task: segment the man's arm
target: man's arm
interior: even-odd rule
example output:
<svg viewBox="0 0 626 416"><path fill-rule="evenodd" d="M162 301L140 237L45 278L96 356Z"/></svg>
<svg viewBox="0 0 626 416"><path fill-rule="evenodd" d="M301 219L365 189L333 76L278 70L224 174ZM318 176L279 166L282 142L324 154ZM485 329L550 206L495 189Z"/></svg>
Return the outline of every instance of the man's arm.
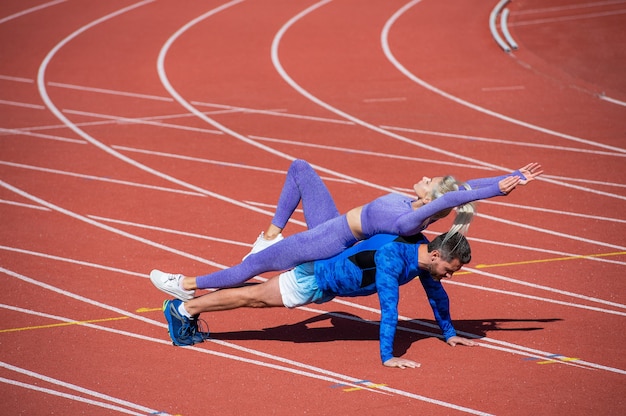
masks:
<svg viewBox="0 0 626 416"><path fill-rule="evenodd" d="M456 332L452 323L449 307L449 298L441 282L433 279L429 276L419 279L426 292L430 304L437 322L442 331L445 340L449 345L454 346L458 344L470 346L477 345L474 341L463 337L457 336Z"/></svg>
<svg viewBox="0 0 626 416"><path fill-rule="evenodd" d="M413 361L393 356L393 344L395 336L398 319L399 278L405 271L406 263L403 259L402 255L398 250L398 246L391 244L379 250L376 255L377 272L376 275L376 286L378 294L381 312L380 333L379 338L381 359L384 365L388 367L405 368L412 368L419 367L420 364Z"/></svg>

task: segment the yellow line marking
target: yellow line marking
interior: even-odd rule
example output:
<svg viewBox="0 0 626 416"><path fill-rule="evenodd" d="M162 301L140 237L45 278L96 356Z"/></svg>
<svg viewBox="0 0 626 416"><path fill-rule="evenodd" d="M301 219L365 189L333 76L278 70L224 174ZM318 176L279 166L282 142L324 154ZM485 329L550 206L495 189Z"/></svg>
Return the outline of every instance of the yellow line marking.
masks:
<svg viewBox="0 0 626 416"><path fill-rule="evenodd" d="M349 392L362 390L365 388L357 387L352 387L354 388L343 389L344 392ZM373 384L366 387L371 388L375 388L387 386L386 384Z"/></svg>
<svg viewBox="0 0 626 416"><path fill-rule="evenodd" d="M75 321L59 323L43 325L4 329L0 330L0 333L17 332L31 330L51 328L59 327L63 327L73 325L78 325L92 323L97 323L129 319L129 317L125 316L118 317L106 318L80 321ZM137 313L144 313L148 312L161 311L163 308L148 308L144 307L136 310Z"/></svg>
<svg viewBox="0 0 626 416"><path fill-rule="evenodd" d="M144 307L136 310L137 313L144 313L148 312L161 311L163 310L162 307L156 308L150 308Z"/></svg>
<svg viewBox="0 0 626 416"><path fill-rule="evenodd" d="M15 328L0 330L0 333L11 332L16 332L29 330L50 328L67 326L74 325L78 325L90 323L94 323L112 321L127 319L129 318L125 316L114 318L107 318L90 320L82 321L75 321L62 323L34 326L18 328Z"/></svg>
<svg viewBox="0 0 626 416"><path fill-rule="evenodd" d="M560 261L564 261L589 258L606 257L613 256L626 255L626 251L622 251L620 252L603 253L597 254L587 255L571 256L554 258L548 259L532 260L516 262L505 263L495 264L481 264L474 266L476 269L480 269L494 267L498 267L515 265L519 265L540 263ZM462 274L459 272L455 274ZM469 274L470 272L464 272Z"/></svg>
<svg viewBox="0 0 626 416"><path fill-rule="evenodd" d="M553 359L542 361L538 361L537 364L551 364L556 363L560 361L567 362L578 361L579 359L580 358L561 357L561 358L554 360Z"/></svg>

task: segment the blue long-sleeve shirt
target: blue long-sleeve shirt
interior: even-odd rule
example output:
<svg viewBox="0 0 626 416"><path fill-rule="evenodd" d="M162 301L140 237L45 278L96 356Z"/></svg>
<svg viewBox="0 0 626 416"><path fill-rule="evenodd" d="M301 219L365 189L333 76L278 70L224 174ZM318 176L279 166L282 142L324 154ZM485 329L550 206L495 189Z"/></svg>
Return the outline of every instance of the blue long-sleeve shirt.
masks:
<svg viewBox="0 0 626 416"><path fill-rule="evenodd" d="M315 278L319 288L331 296L355 297L378 293L381 312L380 335L380 353L383 363L393 357L393 346L398 318L399 287L418 277L424 287L436 320L441 329L446 340L456 335L450 316L448 295L440 282L433 279L427 270L421 270L418 266L418 247L422 244L428 244L428 240L421 234L413 237L401 237L385 234L379 234L360 243L329 259L315 261Z"/></svg>

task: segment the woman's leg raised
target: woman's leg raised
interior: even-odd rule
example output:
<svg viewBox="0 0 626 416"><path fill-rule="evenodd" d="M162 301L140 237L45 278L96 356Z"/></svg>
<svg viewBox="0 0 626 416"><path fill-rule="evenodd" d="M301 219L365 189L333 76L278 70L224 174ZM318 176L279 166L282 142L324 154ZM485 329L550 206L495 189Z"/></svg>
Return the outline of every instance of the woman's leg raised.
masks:
<svg viewBox="0 0 626 416"><path fill-rule="evenodd" d="M200 289L232 287L238 285L259 274L266 272L287 270L305 262L331 257L351 246L357 241L350 229L344 214L325 222L312 229L295 234L255 254L250 255L241 263L230 268L195 278L196 287Z"/></svg>

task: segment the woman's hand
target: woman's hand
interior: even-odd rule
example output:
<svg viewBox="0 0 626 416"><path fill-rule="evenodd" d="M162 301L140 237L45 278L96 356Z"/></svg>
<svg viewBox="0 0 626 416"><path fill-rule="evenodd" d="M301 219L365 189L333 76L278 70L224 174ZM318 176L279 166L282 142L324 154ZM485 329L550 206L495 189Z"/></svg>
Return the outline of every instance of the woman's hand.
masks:
<svg viewBox="0 0 626 416"><path fill-rule="evenodd" d="M519 169L520 173L521 173L525 176L526 180L521 180L519 184L521 185L525 185L529 182L535 180L536 177L540 176L544 172L541 165L538 163L531 163Z"/></svg>
<svg viewBox="0 0 626 416"><path fill-rule="evenodd" d="M517 185L521 183L522 179L519 176L513 175L505 178L499 181L498 185L500 190L504 195L508 195Z"/></svg>

